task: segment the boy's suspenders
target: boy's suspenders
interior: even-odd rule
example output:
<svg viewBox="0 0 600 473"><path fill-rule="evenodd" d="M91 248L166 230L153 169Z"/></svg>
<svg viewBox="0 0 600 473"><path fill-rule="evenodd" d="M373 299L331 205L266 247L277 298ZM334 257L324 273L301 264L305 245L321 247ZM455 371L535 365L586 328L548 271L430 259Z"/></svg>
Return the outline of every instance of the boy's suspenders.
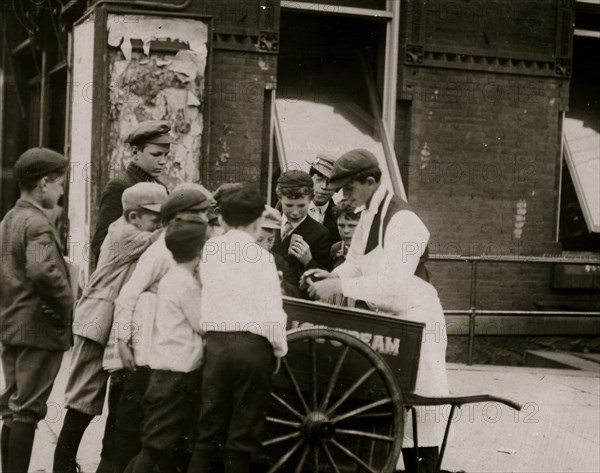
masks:
<svg viewBox="0 0 600 473"><path fill-rule="evenodd" d="M412 206L393 194L389 200L389 204L385 213L383 220L383 225L381 225L381 216L383 212L387 198L388 193L387 191L384 197L373 220L369 233L365 250L365 254L369 253L377 247L381 243L382 249L384 244L384 236L392 217L398 212L402 210L407 210L416 214ZM427 247L421 256L418 265L414 274L429 283L429 273L425 265L429 254Z"/></svg>

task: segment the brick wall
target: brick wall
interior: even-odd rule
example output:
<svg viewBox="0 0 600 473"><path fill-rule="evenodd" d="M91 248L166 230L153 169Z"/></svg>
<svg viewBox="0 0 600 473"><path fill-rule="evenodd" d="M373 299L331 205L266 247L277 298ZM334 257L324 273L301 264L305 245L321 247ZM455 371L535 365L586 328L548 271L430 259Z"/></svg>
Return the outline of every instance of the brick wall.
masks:
<svg viewBox="0 0 600 473"><path fill-rule="evenodd" d="M215 51L213 58L213 75L210 102L210 147L208 167L208 186L214 189L224 182L247 181L259 183L264 149L263 136L264 127L268 127L270 117L264 115L265 95L275 82L276 68L276 56L234 51Z"/></svg>
<svg viewBox="0 0 600 473"><path fill-rule="evenodd" d="M234 0L208 0L193 2L190 8L193 12L212 16L214 28L209 101L210 130L208 155L203 162L202 174L204 183L213 190L224 182L248 181L260 184L262 168L267 157L268 144L263 137L270 123L270 116L264 112L268 107L270 91L275 88L277 64L276 46L279 23L279 4L277 0L250 1ZM274 41L275 46L271 52L259 46L264 31L275 33L268 39Z"/></svg>
<svg viewBox="0 0 600 473"><path fill-rule="evenodd" d="M400 102L396 135L396 147L410 200L419 210L431 233L430 250L432 254L446 254L510 256L540 255L560 252L560 245L555 242L560 150L561 115L568 105L568 76L571 17L569 2L545 1L435 1L404 1L399 88ZM488 309L516 309L531 310L541 306L548 307L599 309L598 295L583 291L551 291L552 266L483 263L479 265L478 307ZM445 309L464 309L469 307L470 269L469 264L436 262L429 265Z"/></svg>

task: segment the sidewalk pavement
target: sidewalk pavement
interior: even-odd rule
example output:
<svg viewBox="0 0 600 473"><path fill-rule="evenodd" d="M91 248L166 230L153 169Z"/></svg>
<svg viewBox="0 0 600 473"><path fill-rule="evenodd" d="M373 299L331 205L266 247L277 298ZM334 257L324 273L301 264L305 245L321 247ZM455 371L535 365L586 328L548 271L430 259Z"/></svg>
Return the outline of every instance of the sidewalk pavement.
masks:
<svg viewBox="0 0 600 473"><path fill-rule="evenodd" d="M522 412L517 412L502 404L484 403L463 406L456 414L443 465L444 470L478 473L533 472L588 472L597 473L600 469L600 373L538 368L448 364L448 370L451 392L456 395L491 394L515 400L524 406ZM67 352L49 402L48 416L39 424L30 468L32 472L51 472L54 449L64 416L63 397L70 357ZM84 473L94 473L98 462L105 417L99 417L87 430L81 445L78 460ZM450 406L435 406L427 413L445 422L449 414Z"/></svg>

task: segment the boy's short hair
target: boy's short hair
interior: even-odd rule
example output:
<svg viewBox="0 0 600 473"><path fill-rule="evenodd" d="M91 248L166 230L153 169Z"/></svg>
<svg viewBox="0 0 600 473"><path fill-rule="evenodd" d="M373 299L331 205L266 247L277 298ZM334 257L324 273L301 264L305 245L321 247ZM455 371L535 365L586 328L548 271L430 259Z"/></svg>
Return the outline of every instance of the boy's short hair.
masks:
<svg viewBox="0 0 600 473"><path fill-rule="evenodd" d="M360 220L360 213L356 213L356 208L348 200L344 199L337 204L333 209L333 213L336 220L340 218L340 217L344 217L351 220Z"/></svg>
<svg viewBox="0 0 600 473"><path fill-rule="evenodd" d="M265 210L265 200L257 190L245 185L241 187L227 192L222 197L219 203L220 211L222 217L226 224L232 227L246 226L260 218Z"/></svg>
<svg viewBox="0 0 600 473"><path fill-rule="evenodd" d="M129 208L124 210L123 212L123 216L127 222L130 222L130 217L131 213L135 212L138 216L150 215L154 215L158 216L159 214L160 213L141 207L132 207L134 208Z"/></svg>
<svg viewBox="0 0 600 473"><path fill-rule="evenodd" d="M69 162L63 155L47 148L39 147L35 147L27 150L20 155L14 165L14 172L15 178L21 190L30 191L34 189L40 180L44 177L48 177L52 182L58 179L66 173Z"/></svg>
<svg viewBox="0 0 600 473"><path fill-rule="evenodd" d="M165 242L166 246L172 254L174 259L178 263L182 263L190 261L199 255L206 241L207 223L198 216L188 215L182 215L174 218L169 224L165 233Z"/></svg>
<svg viewBox="0 0 600 473"><path fill-rule="evenodd" d="M277 182L276 190L276 194L279 199L284 196L291 199L298 199L307 196L312 199L314 192L314 185L311 176L305 172L297 170L292 170L282 173Z"/></svg>

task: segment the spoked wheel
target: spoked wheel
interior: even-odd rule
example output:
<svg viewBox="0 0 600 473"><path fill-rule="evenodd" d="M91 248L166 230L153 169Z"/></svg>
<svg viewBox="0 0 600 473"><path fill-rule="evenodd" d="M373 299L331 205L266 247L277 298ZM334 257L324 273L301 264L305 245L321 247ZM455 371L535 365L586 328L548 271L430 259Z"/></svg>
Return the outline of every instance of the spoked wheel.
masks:
<svg viewBox="0 0 600 473"><path fill-rule="evenodd" d="M380 355L354 336L332 329L315 328L288 332L289 350L276 377L267 422L264 450L269 459L269 473L286 471L301 472L394 472L401 449L404 423L404 411L401 394L392 371Z"/></svg>

